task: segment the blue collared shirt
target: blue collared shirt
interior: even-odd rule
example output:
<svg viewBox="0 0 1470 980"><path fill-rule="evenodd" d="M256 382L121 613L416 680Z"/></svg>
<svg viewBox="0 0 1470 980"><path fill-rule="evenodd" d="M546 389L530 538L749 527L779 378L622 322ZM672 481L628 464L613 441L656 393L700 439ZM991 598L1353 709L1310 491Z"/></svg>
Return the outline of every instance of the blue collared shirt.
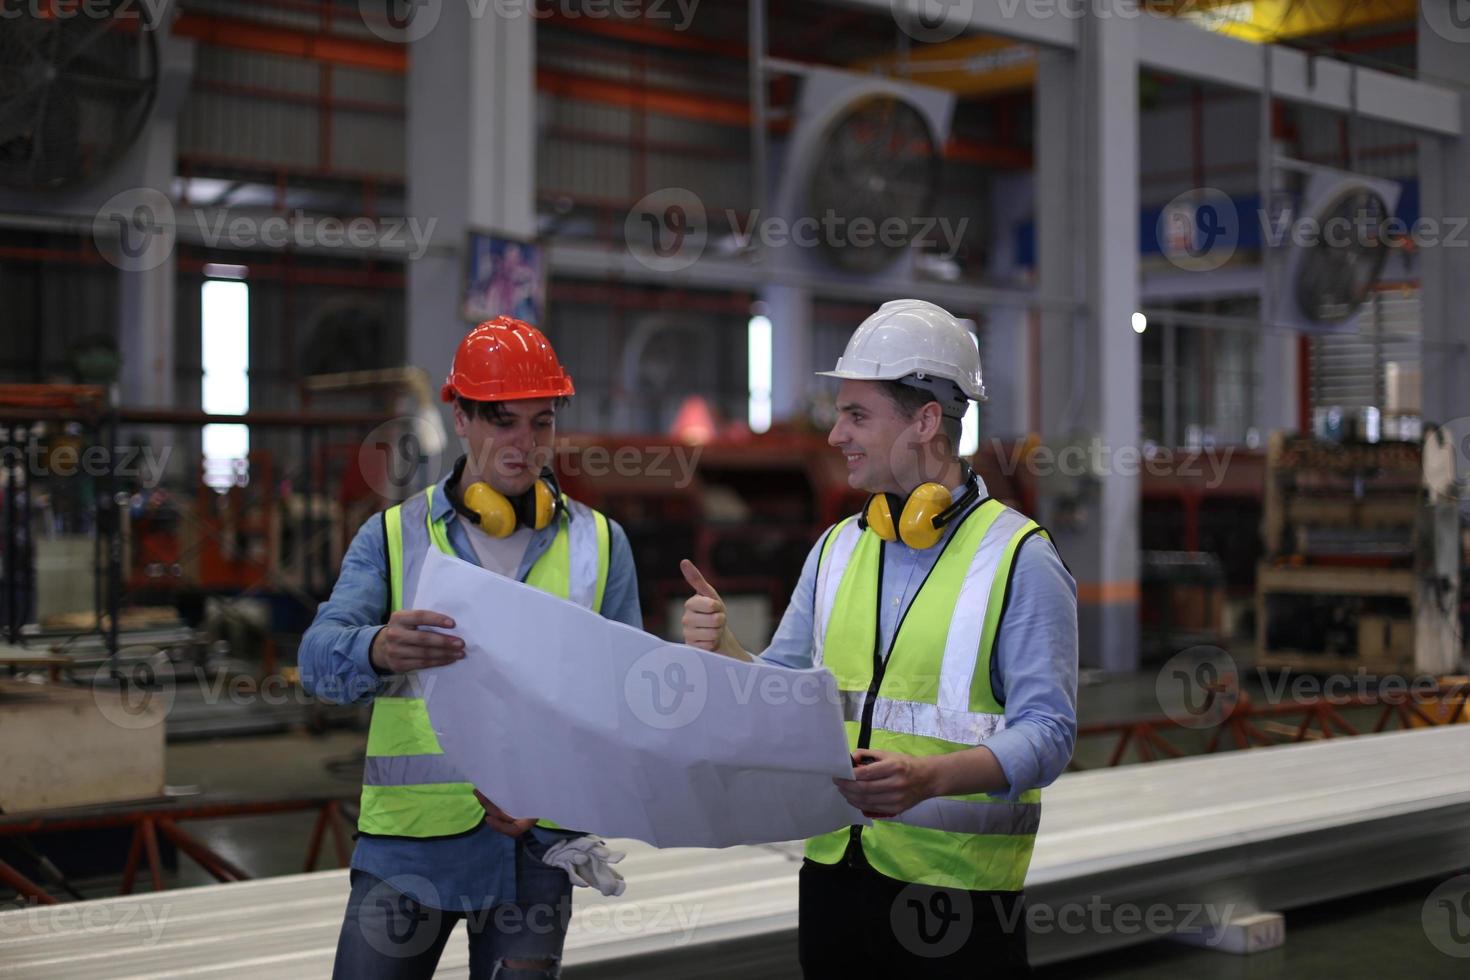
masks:
<svg viewBox="0 0 1470 980"><path fill-rule="evenodd" d="M386 677L377 673L368 659L372 641L388 615L390 599L381 517L375 514L362 525L349 547L331 597L319 606L315 619L303 637L298 654L302 684L314 696L333 703L368 703L384 688ZM425 880L434 891L412 895L425 905L452 911L473 911L516 900L515 841L483 824L477 831L458 837L430 840L359 837L350 865L383 879L403 875L403 881ZM634 559L624 530L609 519L609 563L602 610L604 617L641 629L642 623ZM447 478L438 483L433 499L432 518L445 521L448 537L457 558L479 565L468 535L472 530L455 512L444 488ZM555 526L533 532L516 576L523 582L533 565L550 546L556 534Z"/></svg>
<svg viewBox="0 0 1470 980"><path fill-rule="evenodd" d="M1051 784L1064 770L1075 746L1078 649L1076 585L1050 541L1034 535L1017 552L1009 602L991 660L991 684L996 698L1004 707L1005 727L984 742L998 759L1010 786L1001 796L1013 800L1026 790ZM888 649L902 617L940 554L940 545L919 551L897 541L884 546L879 618L881 648ZM814 586L823 535L807 556L797 585L772 641L762 657L765 661L797 669L812 666ZM948 525L940 543L950 537L958 521ZM988 495L981 480L981 499ZM962 487L951 494L958 500Z"/></svg>

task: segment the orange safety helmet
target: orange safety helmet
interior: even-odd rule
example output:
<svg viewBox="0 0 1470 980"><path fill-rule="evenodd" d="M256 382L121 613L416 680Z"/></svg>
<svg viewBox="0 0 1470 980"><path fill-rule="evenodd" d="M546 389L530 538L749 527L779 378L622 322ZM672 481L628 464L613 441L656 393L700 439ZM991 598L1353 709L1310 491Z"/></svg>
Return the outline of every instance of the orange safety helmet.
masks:
<svg viewBox="0 0 1470 980"><path fill-rule="evenodd" d="M449 373L441 390L441 400L451 403L457 396L476 401L501 401L569 396L575 393L572 381L561 365L550 343L540 331L526 322L504 315L478 324L466 335L457 348Z"/></svg>

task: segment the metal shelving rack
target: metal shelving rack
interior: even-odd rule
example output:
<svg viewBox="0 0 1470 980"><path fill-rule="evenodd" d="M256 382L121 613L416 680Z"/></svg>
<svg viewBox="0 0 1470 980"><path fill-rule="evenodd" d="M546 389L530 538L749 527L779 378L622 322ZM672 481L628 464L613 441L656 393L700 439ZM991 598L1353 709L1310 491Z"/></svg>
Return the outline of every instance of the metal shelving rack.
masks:
<svg viewBox="0 0 1470 980"><path fill-rule="evenodd" d="M1453 447L1438 429L1432 429L1422 442L1340 443L1276 433L1268 450L1264 526L1266 559L1259 566L1257 582L1257 663L1262 666L1324 672L1363 671L1378 674L1446 674L1455 671L1462 653L1457 608L1462 564L1457 499L1440 474L1454 474ZM1318 634L1311 643L1272 642L1313 604L1332 603L1332 615L1341 633L1334 639Z"/></svg>

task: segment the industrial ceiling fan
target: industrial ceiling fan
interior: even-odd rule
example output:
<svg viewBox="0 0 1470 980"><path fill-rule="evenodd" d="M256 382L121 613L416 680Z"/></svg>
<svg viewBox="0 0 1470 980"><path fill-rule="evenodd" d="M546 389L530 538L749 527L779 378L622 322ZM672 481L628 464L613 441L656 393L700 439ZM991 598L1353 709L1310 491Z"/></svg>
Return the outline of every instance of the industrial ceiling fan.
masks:
<svg viewBox="0 0 1470 980"><path fill-rule="evenodd" d="M809 178L808 195L811 213L819 219L830 213L848 225L857 217L865 217L881 228L887 218L907 219L931 213L939 179L940 160L929 120L913 104L893 94L876 94L862 97L844 108L828 125ZM841 268L855 272L875 272L891 264L910 245L906 240L899 245L879 238L870 247L838 242L822 237L826 255Z"/></svg>
<svg viewBox="0 0 1470 980"><path fill-rule="evenodd" d="M137 139L154 103L158 82L157 44L146 5L124 0L93 0L65 11L42 5L43 17L31 12L0 21L0 186L29 191L57 189L87 183L113 166Z"/></svg>

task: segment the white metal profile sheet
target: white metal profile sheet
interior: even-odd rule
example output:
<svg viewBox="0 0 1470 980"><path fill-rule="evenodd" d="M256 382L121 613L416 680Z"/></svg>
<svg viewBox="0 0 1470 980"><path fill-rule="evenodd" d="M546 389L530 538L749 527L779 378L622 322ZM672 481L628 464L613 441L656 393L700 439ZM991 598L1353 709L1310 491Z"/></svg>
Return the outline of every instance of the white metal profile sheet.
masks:
<svg viewBox="0 0 1470 980"><path fill-rule="evenodd" d="M1027 885L1027 905L1112 902L1222 902L1237 910L1285 908L1449 871L1470 863L1470 726L1447 726L1165 761L1064 775L1045 795L1043 821ZM346 871L332 871L0 912L0 978L320 977L329 975L348 890ZM800 844L657 850L636 842L619 842L629 855L620 867L630 884L624 896L611 900L578 888L565 959L567 967L622 960L735 940L758 942L795 929ZM1079 935L1052 930L1031 940L1033 963L1056 961L1151 937L1085 929ZM461 931L448 941L438 976L467 976L467 950Z"/></svg>

